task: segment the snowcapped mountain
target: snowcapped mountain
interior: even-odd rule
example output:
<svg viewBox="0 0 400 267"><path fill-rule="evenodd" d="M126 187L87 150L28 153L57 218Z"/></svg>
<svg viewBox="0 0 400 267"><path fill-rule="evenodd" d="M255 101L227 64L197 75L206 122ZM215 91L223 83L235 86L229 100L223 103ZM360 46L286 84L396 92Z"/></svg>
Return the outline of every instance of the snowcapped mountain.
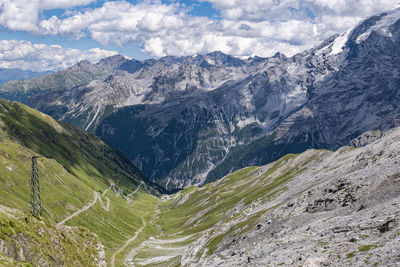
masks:
<svg viewBox="0 0 400 267"><path fill-rule="evenodd" d="M56 118L69 122L95 133L105 141L120 150L154 181L169 187L180 187L218 179L230 172L248 165L261 165L276 159L287 153L301 152L310 147L334 149L340 147L365 131L376 129L386 130L394 126L400 115L399 103L400 97L400 9L393 10L368 18L342 35L333 36L319 46L289 58L279 53L270 58L251 58L243 60L218 52L205 55L195 55L187 57L165 57L158 60L128 60L119 56L107 59L94 65L87 63L76 72L64 71L62 76L78 82L63 83L63 87L55 87L36 80L23 82L23 86L10 83L0 86L0 92L9 94L18 90L29 96L23 100L32 106L50 114ZM85 79L71 79L78 76L83 71Z"/></svg>

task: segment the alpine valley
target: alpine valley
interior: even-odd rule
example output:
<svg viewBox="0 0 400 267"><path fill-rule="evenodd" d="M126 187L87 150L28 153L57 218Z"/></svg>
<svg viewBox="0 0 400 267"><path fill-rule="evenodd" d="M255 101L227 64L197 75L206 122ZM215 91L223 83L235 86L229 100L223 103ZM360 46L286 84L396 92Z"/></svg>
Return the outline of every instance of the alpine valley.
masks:
<svg viewBox="0 0 400 267"><path fill-rule="evenodd" d="M65 70L29 80L13 80L0 85L0 109L0 266L313 266L399 266L400 259L400 7L368 18L345 33L331 37L317 47L291 57L278 53L274 57L240 59L217 51L209 54L155 59L140 61L118 55L106 58L95 64L83 61ZM42 216L29 215L29 183L32 156L41 156L38 160L43 208Z"/></svg>

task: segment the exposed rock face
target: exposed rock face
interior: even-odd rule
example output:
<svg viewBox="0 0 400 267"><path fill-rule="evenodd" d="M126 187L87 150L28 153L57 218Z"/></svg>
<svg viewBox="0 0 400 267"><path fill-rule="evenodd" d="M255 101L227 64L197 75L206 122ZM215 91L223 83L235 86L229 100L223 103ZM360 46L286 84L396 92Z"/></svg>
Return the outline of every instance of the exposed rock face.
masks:
<svg viewBox="0 0 400 267"><path fill-rule="evenodd" d="M363 134L356 138L351 141L350 141L349 145L353 147L359 147L364 146L377 140L381 138L383 134L378 130L376 131L370 131Z"/></svg>
<svg viewBox="0 0 400 267"><path fill-rule="evenodd" d="M100 78L93 76L83 85L61 89L54 92L44 91L29 98L29 104L57 118L74 124L95 133L108 143L120 150L150 178L167 187L181 187L218 179L230 172L249 165L261 165L276 159L290 152L297 153L312 147L334 149L346 144L364 132L377 129L384 131L393 127L399 117L400 83L399 73L400 51L400 9L394 9L365 20L345 34L333 36L317 47L289 58L279 53L270 58L252 58L245 61L218 52L179 58L170 56L156 60L139 61L116 58L86 67L93 73L98 73ZM7 84L0 91L12 92L12 84Z"/></svg>

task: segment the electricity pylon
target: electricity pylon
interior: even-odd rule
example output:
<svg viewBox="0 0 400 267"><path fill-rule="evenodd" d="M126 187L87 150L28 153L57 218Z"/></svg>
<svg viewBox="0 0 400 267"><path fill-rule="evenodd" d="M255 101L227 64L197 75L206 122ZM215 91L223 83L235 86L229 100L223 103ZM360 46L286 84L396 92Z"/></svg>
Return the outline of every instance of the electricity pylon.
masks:
<svg viewBox="0 0 400 267"><path fill-rule="evenodd" d="M31 214L37 216L41 216L42 211L41 206L40 192L39 181L39 176L37 162L38 156L32 156L32 164L31 181L31 185L30 204Z"/></svg>

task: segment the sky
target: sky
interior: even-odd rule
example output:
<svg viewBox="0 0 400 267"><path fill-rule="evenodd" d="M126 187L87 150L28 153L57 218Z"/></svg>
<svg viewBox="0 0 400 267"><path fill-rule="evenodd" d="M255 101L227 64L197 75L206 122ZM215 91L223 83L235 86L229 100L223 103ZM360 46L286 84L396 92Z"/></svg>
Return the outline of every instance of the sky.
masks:
<svg viewBox="0 0 400 267"><path fill-rule="evenodd" d="M82 60L88 60L93 63L105 57L117 54L141 60L152 58L158 58L169 55L182 56L220 51L243 58L254 56L268 57L278 52L290 56L310 48L320 43L331 35L344 32L366 17L395 7L400 0L186 0L182 1L170 0L0 0L0 68L16 68L35 71L55 71L64 69Z"/></svg>

